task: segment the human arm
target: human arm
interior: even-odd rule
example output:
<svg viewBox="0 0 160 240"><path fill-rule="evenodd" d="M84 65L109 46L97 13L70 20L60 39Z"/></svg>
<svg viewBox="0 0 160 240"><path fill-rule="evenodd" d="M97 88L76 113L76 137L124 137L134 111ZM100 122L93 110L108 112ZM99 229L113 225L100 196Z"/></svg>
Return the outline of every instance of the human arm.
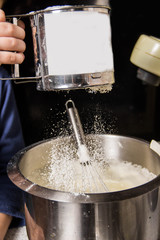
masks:
<svg viewBox="0 0 160 240"><path fill-rule="evenodd" d="M24 60L24 52L26 48L26 45L24 41L25 35L25 29L24 31L25 26L23 22L22 21L18 21L18 26L15 25L6 21L6 19L4 11L0 9L0 64L21 64Z"/></svg>
<svg viewBox="0 0 160 240"><path fill-rule="evenodd" d="M9 226L12 220L12 216L6 215L8 214L0 213L0 240L3 240L7 232Z"/></svg>

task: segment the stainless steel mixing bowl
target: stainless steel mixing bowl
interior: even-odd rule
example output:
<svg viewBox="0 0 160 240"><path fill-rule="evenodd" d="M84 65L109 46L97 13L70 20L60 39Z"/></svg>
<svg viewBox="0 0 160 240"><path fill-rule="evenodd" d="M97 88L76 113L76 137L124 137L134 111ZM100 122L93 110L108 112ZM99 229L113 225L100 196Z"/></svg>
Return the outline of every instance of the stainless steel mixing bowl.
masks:
<svg viewBox="0 0 160 240"><path fill-rule="evenodd" d="M128 137L113 135L93 135L101 144L107 154L107 158L128 161L134 164L139 164L158 176L152 180L137 187L125 190L115 192L91 194L77 194L48 189L37 185L26 178L31 172L44 164L48 157L48 153L51 147L58 142L63 144L66 139L62 138L52 139L40 142L26 148L16 154L9 163L8 168L8 174L11 180L20 188L25 191L25 213L27 229L30 240L91 240L156 240L160 239L160 177L160 157L154 152L150 148L148 143L142 140Z"/></svg>

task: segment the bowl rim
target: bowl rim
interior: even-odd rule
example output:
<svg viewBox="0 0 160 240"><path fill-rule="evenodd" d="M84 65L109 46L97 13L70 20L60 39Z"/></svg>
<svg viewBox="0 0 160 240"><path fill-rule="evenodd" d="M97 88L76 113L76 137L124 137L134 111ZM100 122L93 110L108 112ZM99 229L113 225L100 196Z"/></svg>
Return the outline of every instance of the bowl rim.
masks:
<svg viewBox="0 0 160 240"><path fill-rule="evenodd" d="M136 187L118 191L102 193L76 193L50 189L39 185L31 181L24 176L21 172L19 168L19 164L22 158L27 151L41 144L57 139L56 137L44 140L43 140L26 147L16 153L8 163L7 170L8 176L13 183L22 190L26 193L31 194L31 195L53 201L83 203L100 203L107 202L120 201L132 198L134 198L152 191L160 187L160 174L156 177L150 181L144 184L136 186ZM149 146L149 142L146 141L139 138L110 134L94 134L100 136L107 136L107 138L117 138L117 137L129 139L134 141L138 141ZM160 158L153 150L151 150L156 157Z"/></svg>

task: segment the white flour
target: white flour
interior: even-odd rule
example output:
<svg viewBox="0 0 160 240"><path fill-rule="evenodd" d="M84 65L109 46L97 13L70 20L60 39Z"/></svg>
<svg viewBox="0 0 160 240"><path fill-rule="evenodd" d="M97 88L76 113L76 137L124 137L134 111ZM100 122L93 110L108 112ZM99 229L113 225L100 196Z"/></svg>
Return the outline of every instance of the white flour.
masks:
<svg viewBox="0 0 160 240"><path fill-rule="evenodd" d="M155 175L150 172L146 169L138 165L133 165L132 163L123 161L118 159L112 160L106 158L105 154L100 142L95 139L90 138L88 148L90 154L90 159L86 158L85 151L83 151L83 148L78 152L73 142L68 139L63 144L62 141L57 142L52 148L50 152L50 156L48 160L43 168L37 169L30 174L27 178L39 185L49 188L57 190L65 191L75 193L89 193L106 192L102 184L99 180L100 178L102 180L110 191L117 191L135 187L139 185L143 184L151 180L156 177ZM77 157L79 152L80 159ZM89 164L83 164L87 162L88 160ZM83 153L84 153L85 159L84 161Z"/></svg>

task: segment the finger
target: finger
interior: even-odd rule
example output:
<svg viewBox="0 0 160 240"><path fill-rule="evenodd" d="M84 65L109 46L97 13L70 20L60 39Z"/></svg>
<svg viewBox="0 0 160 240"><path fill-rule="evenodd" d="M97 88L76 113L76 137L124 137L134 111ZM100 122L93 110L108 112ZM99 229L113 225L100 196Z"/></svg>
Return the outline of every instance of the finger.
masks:
<svg viewBox="0 0 160 240"><path fill-rule="evenodd" d="M25 29L25 25L23 21L22 20L18 20L18 26L24 29Z"/></svg>
<svg viewBox="0 0 160 240"><path fill-rule="evenodd" d="M0 50L7 51L13 51L20 52L24 52L26 48L26 45L24 41L19 39L8 37L1 37L0 40Z"/></svg>
<svg viewBox="0 0 160 240"><path fill-rule="evenodd" d="M23 53L18 53L10 52L0 51L0 64L20 64L24 61L25 57Z"/></svg>
<svg viewBox="0 0 160 240"><path fill-rule="evenodd" d="M7 22L0 22L0 37L14 37L20 39L24 39L25 37L25 33L24 29L11 23Z"/></svg>
<svg viewBox="0 0 160 240"><path fill-rule="evenodd" d="M6 20L4 11L1 9L0 10L0 22L5 22Z"/></svg>

